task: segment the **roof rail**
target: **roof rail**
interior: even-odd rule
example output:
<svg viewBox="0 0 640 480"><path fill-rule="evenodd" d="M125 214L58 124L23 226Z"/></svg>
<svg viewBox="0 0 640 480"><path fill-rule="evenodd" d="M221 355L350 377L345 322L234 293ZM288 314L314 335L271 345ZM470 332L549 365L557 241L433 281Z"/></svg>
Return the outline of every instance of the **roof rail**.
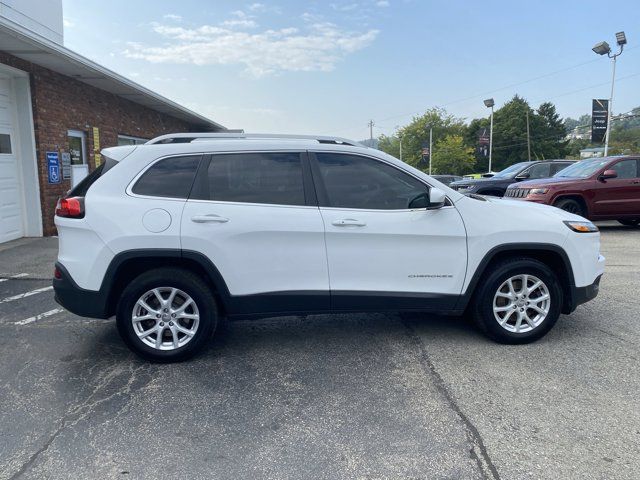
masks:
<svg viewBox="0 0 640 480"><path fill-rule="evenodd" d="M258 134L236 133L176 133L172 134L168 134L156 137L146 142L145 145L179 143L187 143L203 141L223 140L232 139L273 139L296 140L312 140L322 144L336 144L363 147L367 148L365 145L353 140L339 137L310 135L278 134Z"/></svg>

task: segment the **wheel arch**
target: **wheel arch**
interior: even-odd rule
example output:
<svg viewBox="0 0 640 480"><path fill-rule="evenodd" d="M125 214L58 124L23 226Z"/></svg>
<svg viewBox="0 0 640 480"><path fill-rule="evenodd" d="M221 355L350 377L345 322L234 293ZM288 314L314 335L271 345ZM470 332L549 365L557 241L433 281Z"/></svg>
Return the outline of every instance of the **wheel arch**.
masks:
<svg viewBox="0 0 640 480"><path fill-rule="evenodd" d="M464 311L470 304L479 282L491 268L494 265L503 260L518 257L526 257L540 261L549 267L558 277L563 295L561 311L566 314L571 313L575 308L575 284L573 272L569 258L565 250L560 246L553 244L527 243L512 243L495 247L485 254L473 275L464 294L460 298L455 310Z"/></svg>
<svg viewBox="0 0 640 480"><path fill-rule="evenodd" d="M110 264L105 274L100 291L107 300L106 304L108 311L108 316L115 314L117 299L130 281L142 273L154 268L165 267L172 267L181 268L194 273L204 280L211 288L213 293L220 302L223 310L227 308L229 296L229 291L225 281L216 266L205 256L197 252L174 249L137 249L121 252L116 255Z"/></svg>
<svg viewBox="0 0 640 480"><path fill-rule="evenodd" d="M590 212L588 203L582 195L578 193L563 193L556 196L553 200L552 205L555 206L558 202L562 200L569 199L576 201L580 204L587 217L590 215Z"/></svg>

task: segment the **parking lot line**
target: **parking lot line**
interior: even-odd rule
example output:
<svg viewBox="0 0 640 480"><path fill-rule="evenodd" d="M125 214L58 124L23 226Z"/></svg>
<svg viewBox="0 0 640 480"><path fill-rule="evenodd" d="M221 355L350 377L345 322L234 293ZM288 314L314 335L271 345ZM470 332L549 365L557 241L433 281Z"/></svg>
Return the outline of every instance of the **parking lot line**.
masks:
<svg viewBox="0 0 640 480"><path fill-rule="evenodd" d="M14 279L25 277L29 275L28 273L21 273L5 278L0 278L0 283L5 282L9 280Z"/></svg>
<svg viewBox="0 0 640 480"><path fill-rule="evenodd" d="M17 326L18 325L25 325L36 322L44 318L60 313L65 310L61 308L57 308L52 310L30 317L26 319L15 322Z"/></svg>
<svg viewBox="0 0 640 480"><path fill-rule="evenodd" d="M37 289L20 294L9 297L3 298L5 299L0 300L0 304L22 299L23 298L47 291L52 290L54 286L48 286L41 288Z"/></svg>

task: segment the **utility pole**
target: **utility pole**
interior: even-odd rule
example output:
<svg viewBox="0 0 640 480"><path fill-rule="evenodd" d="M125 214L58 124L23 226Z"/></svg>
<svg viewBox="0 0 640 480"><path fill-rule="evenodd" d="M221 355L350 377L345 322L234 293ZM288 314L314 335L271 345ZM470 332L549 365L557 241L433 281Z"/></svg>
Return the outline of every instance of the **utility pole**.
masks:
<svg viewBox="0 0 640 480"><path fill-rule="evenodd" d="M528 161L531 161L531 151L530 138L530 134L529 115L528 108L527 108L526 112L526 116L527 136L528 158Z"/></svg>
<svg viewBox="0 0 640 480"><path fill-rule="evenodd" d="M495 103L493 98L484 100L484 103L487 108L491 108L490 123L490 135L489 154L489 158L488 173L492 172L492 153L493 131L493 119L494 107Z"/></svg>
<svg viewBox="0 0 640 480"><path fill-rule="evenodd" d="M368 124L370 131L370 147L373 147L373 127L375 124L373 120L370 120Z"/></svg>
<svg viewBox="0 0 640 480"><path fill-rule="evenodd" d="M430 127L429 132L429 175L431 175L432 171L432 166L433 148L432 127Z"/></svg>

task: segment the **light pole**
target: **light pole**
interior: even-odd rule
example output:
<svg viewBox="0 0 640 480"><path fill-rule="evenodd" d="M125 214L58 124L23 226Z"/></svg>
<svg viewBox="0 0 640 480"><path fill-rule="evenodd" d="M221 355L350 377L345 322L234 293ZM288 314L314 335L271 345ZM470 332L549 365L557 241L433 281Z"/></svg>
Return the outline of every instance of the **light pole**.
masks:
<svg viewBox="0 0 640 480"><path fill-rule="evenodd" d="M402 162L402 134L400 131L400 127L398 126L396 126L397 135L399 140L399 158Z"/></svg>
<svg viewBox="0 0 640 480"><path fill-rule="evenodd" d="M432 171L432 167L433 147L433 142L432 127L430 127L429 134L429 175L431 175Z"/></svg>
<svg viewBox="0 0 640 480"><path fill-rule="evenodd" d="M608 156L608 148L610 136L612 116L612 104L613 100L615 79L616 63L617 57L622 53L624 46L627 42L627 40L624 32L616 32L616 41L620 51L614 54L613 55L610 47L606 41L600 42L591 49L598 55L606 55L612 59L612 76L611 91L608 106L607 127L605 135L604 157Z"/></svg>
<svg viewBox="0 0 640 480"><path fill-rule="evenodd" d="M488 173L492 172L492 148L493 126L493 119L494 107L495 103L493 98L484 100L485 107L491 108L490 123L490 139L489 154L489 158Z"/></svg>

